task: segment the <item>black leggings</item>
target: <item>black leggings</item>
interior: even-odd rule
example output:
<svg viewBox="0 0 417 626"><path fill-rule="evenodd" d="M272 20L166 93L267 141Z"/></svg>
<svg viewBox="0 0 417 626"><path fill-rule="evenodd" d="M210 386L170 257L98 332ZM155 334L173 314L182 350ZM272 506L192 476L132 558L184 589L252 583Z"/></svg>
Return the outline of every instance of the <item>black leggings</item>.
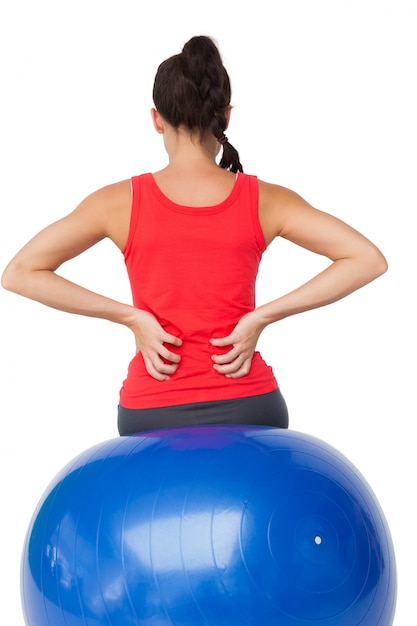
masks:
<svg viewBox="0 0 417 626"><path fill-rule="evenodd" d="M288 428L289 423L287 406L281 393L278 389L270 393L230 400L193 403L167 407L144 409L128 409L118 405L118 432L122 436L144 431L197 425L218 424L245 424Z"/></svg>

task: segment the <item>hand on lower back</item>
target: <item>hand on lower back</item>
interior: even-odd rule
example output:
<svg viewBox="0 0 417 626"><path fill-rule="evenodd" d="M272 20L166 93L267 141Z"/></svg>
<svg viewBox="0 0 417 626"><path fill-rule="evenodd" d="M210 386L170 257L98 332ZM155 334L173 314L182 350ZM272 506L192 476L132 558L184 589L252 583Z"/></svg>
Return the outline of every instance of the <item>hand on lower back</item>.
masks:
<svg viewBox="0 0 417 626"><path fill-rule="evenodd" d="M260 323L255 311L242 317L233 330L228 336L220 338L213 338L209 341L213 346L225 348L229 346L229 350L223 354L213 354L212 357L214 363L213 367L219 373L231 378L239 378L245 376L249 373L254 352L260 335L263 329Z"/></svg>
<svg viewBox="0 0 417 626"><path fill-rule="evenodd" d="M183 344L181 339L165 331L155 316L144 310L136 309L133 323L129 326L135 335L136 347L137 351L142 354L147 372L154 378L160 381L164 381L169 379L171 375L175 373L179 365L181 357L178 353L172 351L171 347L179 347Z"/></svg>

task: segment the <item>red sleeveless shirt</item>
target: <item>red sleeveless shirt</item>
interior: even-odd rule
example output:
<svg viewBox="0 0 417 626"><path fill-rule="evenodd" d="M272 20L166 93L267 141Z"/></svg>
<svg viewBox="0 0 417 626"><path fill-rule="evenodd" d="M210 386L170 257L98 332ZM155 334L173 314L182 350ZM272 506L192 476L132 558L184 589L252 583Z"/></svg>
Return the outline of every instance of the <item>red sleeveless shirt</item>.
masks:
<svg viewBox="0 0 417 626"><path fill-rule="evenodd" d="M241 317L255 308L255 282L262 254L266 247L258 216L258 185L256 177L240 173L230 194L221 204L208 207L191 207L179 205L169 200L161 191L150 173L132 178L132 208L130 228L127 244L123 252L131 286L134 307L149 311L157 318L166 331L182 339L182 346L172 350L181 353L181 361L177 370L168 381L157 381L147 373L141 353L137 354L129 364L128 373L120 392L120 406L132 409L151 408L217 400L233 399L271 392L278 387L271 368L264 362L259 353L255 351L249 375L237 379L227 378L214 370L211 354L227 352L232 348L215 348L209 342L210 338L228 336Z"/></svg>

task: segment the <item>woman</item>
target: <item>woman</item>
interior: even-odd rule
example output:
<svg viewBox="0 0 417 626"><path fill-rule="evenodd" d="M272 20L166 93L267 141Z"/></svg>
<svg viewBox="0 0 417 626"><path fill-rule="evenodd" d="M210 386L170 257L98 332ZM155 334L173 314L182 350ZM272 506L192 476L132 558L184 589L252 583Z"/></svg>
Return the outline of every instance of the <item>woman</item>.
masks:
<svg viewBox="0 0 417 626"><path fill-rule="evenodd" d="M388 269L384 256L373 243L342 221L312 207L295 192L244 173L237 153L225 135L231 112L231 84L214 41L205 36L193 37L180 53L161 63L154 81L152 118L156 131L162 135L170 163L164 169L112 184L89 195L72 213L41 231L17 254L4 271L2 284L5 288L65 312L101 318L127 326L134 334L137 351L121 389L118 426L120 435L156 428L205 423L249 423L288 427L288 411L273 373L255 349L265 327L286 317L335 302L380 276ZM263 251L278 236L330 259L329 267L293 291L261 306L255 307L255 280ZM86 250L107 236L123 251L132 289L133 306L112 300L72 283L55 273L61 264ZM220 164L215 160L222 149Z"/></svg>

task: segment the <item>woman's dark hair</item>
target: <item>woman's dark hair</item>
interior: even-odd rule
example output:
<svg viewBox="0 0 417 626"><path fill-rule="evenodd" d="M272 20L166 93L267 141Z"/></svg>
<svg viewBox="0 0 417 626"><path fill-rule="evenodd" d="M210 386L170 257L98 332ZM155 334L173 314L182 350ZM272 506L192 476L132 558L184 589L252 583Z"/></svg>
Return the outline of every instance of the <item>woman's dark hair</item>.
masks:
<svg viewBox="0 0 417 626"><path fill-rule="evenodd" d="M230 80L216 45L209 36L195 36L185 44L181 53L170 57L159 65L155 78L153 89L153 98L156 109L169 124L176 129L182 126L199 133L201 138L210 131L222 145L223 151L219 166L233 172L243 171L238 152L229 142L224 132L227 126L227 115L231 100L231 89Z"/></svg>

